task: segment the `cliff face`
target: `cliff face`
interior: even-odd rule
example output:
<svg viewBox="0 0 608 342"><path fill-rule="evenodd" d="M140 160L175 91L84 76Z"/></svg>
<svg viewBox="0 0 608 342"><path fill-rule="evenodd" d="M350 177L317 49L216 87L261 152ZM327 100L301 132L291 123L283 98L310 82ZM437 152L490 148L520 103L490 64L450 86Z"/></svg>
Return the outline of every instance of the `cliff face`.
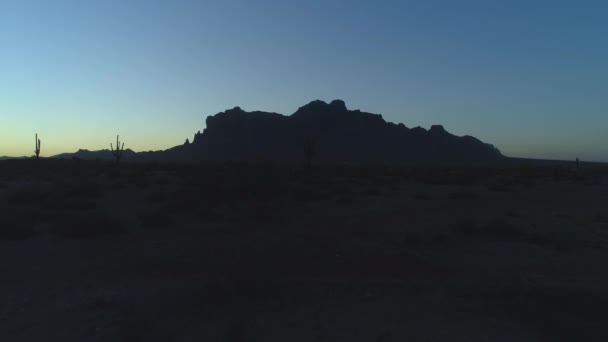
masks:
<svg viewBox="0 0 608 342"><path fill-rule="evenodd" d="M315 159L324 161L379 162L422 161L486 161L502 158L501 153L493 146L470 136L458 137L449 133L440 125L433 126L428 130L418 127L410 129L404 125L386 122L381 115L349 110L343 101L337 100L327 103L316 100L300 108L292 116L263 112L246 112L238 107L209 117L206 121L207 127L202 133L197 133L192 143L177 148L183 154L187 151L193 158L209 160L257 160L302 161L307 140L314 142L316 152Z"/></svg>

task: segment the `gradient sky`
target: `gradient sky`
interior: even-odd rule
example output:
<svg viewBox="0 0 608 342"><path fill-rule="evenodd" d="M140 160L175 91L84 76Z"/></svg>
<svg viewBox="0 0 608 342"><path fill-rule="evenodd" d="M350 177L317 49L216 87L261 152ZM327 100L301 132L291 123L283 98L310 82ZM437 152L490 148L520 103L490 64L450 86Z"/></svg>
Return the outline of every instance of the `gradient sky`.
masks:
<svg viewBox="0 0 608 342"><path fill-rule="evenodd" d="M40 133L43 156L69 151L106 148L119 133L128 147L138 151L163 149L180 144L205 127L205 117L238 105L247 110L264 110L290 114L311 100L345 99L348 107L382 114L387 121L402 122L409 127L442 124L455 135L470 134L495 145L508 156L597 160L608 161L608 1L379 1L335 0L313 1L242 1L73 0L4 0L0 2L0 155L33 155L35 132Z"/></svg>

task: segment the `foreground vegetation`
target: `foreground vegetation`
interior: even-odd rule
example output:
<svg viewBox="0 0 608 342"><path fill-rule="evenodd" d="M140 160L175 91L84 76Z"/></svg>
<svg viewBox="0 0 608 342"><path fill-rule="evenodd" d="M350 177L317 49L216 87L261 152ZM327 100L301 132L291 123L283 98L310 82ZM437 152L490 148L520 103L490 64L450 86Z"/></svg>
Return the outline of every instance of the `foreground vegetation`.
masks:
<svg viewBox="0 0 608 342"><path fill-rule="evenodd" d="M459 166L434 165L300 166L228 163L220 164L107 163L72 160L13 160L0 162L0 270L7 280L0 285L4 306L0 308L0 336L7 341L50 340L75 341L300 341L605 341L608 337L603 318L608 305L608 206L608 168L601 165L543 165L513 161L499 165Z"/></svg>

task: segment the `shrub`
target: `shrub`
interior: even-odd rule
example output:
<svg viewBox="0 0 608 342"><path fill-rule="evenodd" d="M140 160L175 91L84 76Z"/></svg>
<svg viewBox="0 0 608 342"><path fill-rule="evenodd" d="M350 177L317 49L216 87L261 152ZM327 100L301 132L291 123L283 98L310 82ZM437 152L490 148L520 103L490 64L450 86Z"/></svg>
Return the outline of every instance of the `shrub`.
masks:
<svg viewBox="0 0 608 342"><path fill-rule="evenodd" d="M429 194L422 192L418 192L414 194L413 193L413 198L417 200L431 200L432 198Z"/></svg>
<svg viewBox="0 0 608 342"><path fill-rule="evenodd" d="M418 234L414 232L410 232L405 235L405 236L401 243L403 247L409 247L418 246L422 241L422 240Z"/></svg>
<svg viewBox="0 0 608 342"><path fill-rule="evenodd" d="M461 190L453 192L452 192L448 194L448 198L452 200L474 200L479 198L479 195L471 191L467 190Z"/></svg>
<svg viewBox="0 0 608 342"><path fill-rule="evenodd" d="M292 191L292 195L295 200L300 201L316 201L331 200L332 194L325 190L315 186L310 185L308 186L299 186L295 187Z"/></svg>
<svg viewBox="0 0 608 342"><path fill-rule="evenodd" d="M85 198L97 198L102 195L102 191L101 187L98 183L91 181L83 181L81 182L77 182L66 185L65 189L66 191L66 195L70 197Z"/></svg>
<svg viewBox="0 0 608 342"><path fill-rule="evenodd" d="M513 210L509 210L506 212L506 216L514 218L518 218L522 217L522 214L520 212Z"/></svg>
<svg viewBox="0 0 608 342"><path fill-rule="evenodd" d="M156 203L163 202L168 200L168 196L167 193L160 191L153 191L145 196L145 200L149 202Z"/></svg>
<svg viewBox="0 0 608 342"><path fill-rule="evenodd" d="M99 213L86 214L80 213L63 213L55 216L52 223L53 227L52 232L57 235L67 239L92 239L105 236L119 234L125 231L124 225L119 221Z"/></svg>
<svg viewBox="0 0 608 342"><path fill-rule="evenodd" d="M119 190L124 189L128 187L128 183L126 181L122 180L121 181L113 182L110 186L111 189L114 190Z"/></svg>
<svg viewBox="0 0 608 342"><path fill-rule="evenodd" d="M24 215L11 215L5 214L0 217L0 241L9 240L24 240L29 238L35 235L34 227L34 223L32 219Z"/></svg>
<svg viewBox="0 0 608 342"><path fill-rule="evenodd" d="M448 234L444 233L437 233L432 236L432 242L436 244L445 244L450 242L451 238Z"/></svg>
<svg viewBox="0 0 608 342"><path fill-rule="evenodd" d="M165 229L170 227L173 223L173 219L169 212L165 210L151 210L149 211L141 212L137 215L141 223L142 227L150 229Z"/></svg>
<svg viewBox="0 0 608 342"><path fill-rule="evenodd" d="M483 225L478 225L474 220L464 220L453 225L453 230L467 237L486 239L511 240L524 240L526 236L525 232L513 225L507 221L499 219L494 219Z"/></svg>
<svg viewBox="0 0 608 342"><path fill-rule="evenodd" d="M10 192L7 197L6 203L10 205L40 204L44 202L48 199L51 194L51 189L49 186L37 184L31 184L22 186Z"/></svg>

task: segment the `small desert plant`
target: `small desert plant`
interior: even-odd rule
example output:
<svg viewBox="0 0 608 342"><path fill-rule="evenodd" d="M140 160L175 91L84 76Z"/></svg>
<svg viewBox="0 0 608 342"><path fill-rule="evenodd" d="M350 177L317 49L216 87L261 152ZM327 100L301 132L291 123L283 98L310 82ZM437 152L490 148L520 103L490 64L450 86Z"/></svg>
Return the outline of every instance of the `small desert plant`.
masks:
<svg viewBox="0 0 608 342"><path fill-rule="evenodd" d="M173 221L172 217L168 211L164 210L150 210L148 211L143 211L138 214L141 224L143 228L152 229L163 229L168 228L172 225Z"/></svg>
<svg viewBox="0 0 608 342"><path fill-rule="evenodd" d="M29 217L24 215L10 215L7 214L0 216L0 241L9 240L24 240L29 238L36 234L33 228L34 224L33 220Z"/></svg>
<svg viewBox="0 0 608 342"><path fill-rule="evenodd" d="M452 200L474 200L479 198L479 195L469 190L463 190L465 189L453 192L452 192L448 194L448 198Z"/></svg>
<svg viewBox="0 0 608 342"><path fill-rule="evenodd" d="M170 180L166 178L159 178L154 182L158 185L168 185L170 182Z"/></svg>
<svg viewBox="0 0 608 342"><path fill-rule="evenodd" d="M88 180L81 180L79 181L70 183L65 185L62 189L67 197L75 198L88 199L95 199L101 197L103 193L100 185L96 182Z"/></svg>
<svg viewBox="0 0 608 342"><path fill-rule="evenodd" d="M68 239L94 239L100 237L113 235L122 233L125 229L123 224L119 221L108 216L98 213L91 214L89 213L65 213L56 216L53 220L53 233L61 237Z"/></svg>
<svg viewBox="0 0 608 342"><path fill-rule="evenodd" d="M14 189L10 191L7 197L7 204L16 206L23 205L34 205L44 203L50 197L52 190L49 186L36 184L28 184Z"/></svg>
<svg viewBox="0 0 608 342"><path fill-rule="evenodd" d="M332 194L335 198L335 202L338 203L344 204L351 203L353 202L355 198L355 194L347 183L343 183L336 186L332 189Z"/></svg>
<svg viewBox="0 0 608 342"><path fill-rule="evenodd" d="M506 177L502 177L491 180L487 184L487 189L494 192L507 192L511 191L515 182L511 179L505 178Z"/></svg>
<svg viewBox="0 0 608 342"><path fill-rule="evenodd" d="M308 186L304 185L300 185L292 188L291 193L292 196L295 200L304 202L309 201L316 201L331 200L332 195L327 189L323 189L317 186L309 185Z"/></svg>
<svg viewBox="0 0 608 342"><path fill-rule="evenodd" d="M432 236L431 241L435 244L445 244L449 243L452 239L450 235L447 234L442 232L437 232L439 233L436 233Z"/></svg>
<svg viewBox="0 0 608 342"><path fill-rule="evenodd" d="M453 225L453 230L467 237L485 239L508 240L526 240L526 235L524 231L505 220L501 219L493 219L486 223L487 224L480 225L476 222L472 220L464 220Z"/></svg>
<svg viewBox="0 0 608 342"><path fill-rule="evenodd" d="M429 194L422 192L417 192L413 194L413 198L417 200L431 200L432 198Z"/></svg>
<svg viewBox="0 0 608 342"><path fill-rule="evenodd" d="M514 218L518 218L522 217L522 214L520 212L513 210L508 210L505 214L506 216Z"/></svg>
<svg viewBox="0 0 608 342"><path fill-rule="evenodd" d="M305 144L304 149L304 154L307 168L310 168L312 163L312 159L314 158L316 151L316 145L315 143L312 139L308 139Z"/></svg>
<svg viewBox="0 0 608 342"><path fill-rule="evenodd" d="M154 203L158 203L168 201L169 197L167 193L162 191L154 191L152 192L151 192L145 196L145 200L148 202Z"/></svg>
<svg viewBox="0 0 608 342"><path fill-rule="evenodd" d="M403 247L412 247L420 245L422 242L422 240L418 233L414 232L410 232L406 234L401 243Z"/></svg>
<svg viewBox="0 0 608 342"><path fill-rule="evenodd" d="M110 184L110 188L113 190L119 190L124 189L128 187L128 183L125 181L120 180L122 181L117 181Z"/></svg>

